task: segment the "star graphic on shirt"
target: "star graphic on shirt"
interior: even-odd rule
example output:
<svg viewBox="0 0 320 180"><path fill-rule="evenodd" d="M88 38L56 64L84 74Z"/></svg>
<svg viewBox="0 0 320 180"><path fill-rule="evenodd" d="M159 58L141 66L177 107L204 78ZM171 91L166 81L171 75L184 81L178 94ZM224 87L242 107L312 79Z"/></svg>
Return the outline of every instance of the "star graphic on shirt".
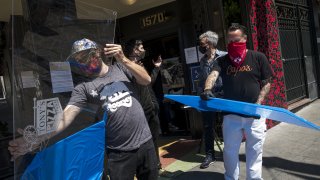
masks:
<svg viewBox="0 0 320 180"><path fill-rule="evenodd" d="M96 90L91 90L90 96L91 95L93 96L91 97L95 97L99 95L98 94Z"/></svg>

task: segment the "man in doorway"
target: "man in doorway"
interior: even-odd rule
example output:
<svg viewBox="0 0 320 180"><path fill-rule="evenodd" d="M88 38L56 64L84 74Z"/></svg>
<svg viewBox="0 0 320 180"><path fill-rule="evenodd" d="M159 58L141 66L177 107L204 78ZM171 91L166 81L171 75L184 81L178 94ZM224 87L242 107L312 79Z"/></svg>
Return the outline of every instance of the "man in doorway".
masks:
<svg viewBox="0 0 320 180"><path fill-rule="evenodd" d="M221 57L227 54L227 53L223 51L219 51L216 47L218 42L218 34L211 31L207 31L199 36L200 45L199 50L204 56L200 60L200 76L198 86L198 94L202 93L205 88L205 82L213 67L217 62L217 58ZM208 168L211 163L212 165L215 161L214 141L214 125L218 114L215 112L207 111L202 112L202 116L204 132L205 150L206 156L204 160L200 166L201 169ZM212 94L217 97L222 97L223 93L222 86L222 80L219 76L211 90Z"/></svg>
<svg viewBox="0 0 320 180"><path fill-rule="evenodd" d="M217 59L218 63L214 66L212 71L208 77L205 84L205 89L201 97L206 100L213 96L211 90L220 75L222 78L223 84L224 98L227 99L252 103L261 104L264 100L270 89L273 72L265 55L259 52L247 49L246 44L247 36L245 27L241 25L232 25L228 30L228 55L221 58ZM225 177L226 180L239 180L239 150L244 132L246 136L246 171L247 179L262 179L262 160L263 144L265 139L266 129L265 118L254 117L250 117L238 114L228 113L223 118L224 157Z"/></svg>
<svg viewBox="0 0 320 180"><path fill-rule="evenodd" d="M101 105L103 109L108 115L108 122L106 125L106 134L107 154L108 161L107 168L111 180L134 179L134 175L139 179L146 179L153 180L158 178L157 160L155 150L152 141L152 137L142 108L138 100L140 96L135 84L147 85L151 82L151 78L147 73L144 68L127 59L124 55L121 46L116 44L107 44L104 49L95 42L88 39L82 39L73 43L72 54L67 58L73 71L87 77L89 80L78 85L74 89L68 104L64 110L62 119L57 130L49 137L51 137L62 131L74 121L77 115L90 103ZM14 159L27 153L26 144L24 138L19 138L10 142L8 148ZM109 66L104 63L105 56L113 56L118 61L113 65ZM40 141L45 141L49 136L44 137L39 137Z"/></svg>
<svg viewBox="0 0 320 180"><path fill-rule="evenodd" d="M147 86L145 86L137 85L139 90L140 90L140 102L143 108L152 136L153 142L157 154L158 162L158 166L160 170L161 168L161 164L159 154L158 146L157 142L159 137L160 125L158 114L159 110L159 105L156 97L151 85L152 85L155 80L155 74L151 73L151 84ZM145 50L143 46L143 41L139 40L132 39L127 42L125 46L125 50L124 51L126 56L128 56L130 60L143 67L144 67L142 60L144 59L145 55ZM157 62L156 65L160 67L161 65L162 60L161 58L161 63Z"/></svg>

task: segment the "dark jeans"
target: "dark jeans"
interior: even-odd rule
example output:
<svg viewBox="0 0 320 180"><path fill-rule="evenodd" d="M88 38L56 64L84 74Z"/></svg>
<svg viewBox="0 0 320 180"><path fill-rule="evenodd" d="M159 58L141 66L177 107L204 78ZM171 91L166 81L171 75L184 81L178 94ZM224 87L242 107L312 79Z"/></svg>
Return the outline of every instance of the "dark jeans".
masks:
<svg viewBox="0 0 320 180"><path fill-rule="evenodd" d="M160 109L159 114L160 119L159 122L160 120L161 131L163 135L166 134L168 134L170 132L169 127L169 122L171 122L170 110L169 103L165 102L165 103L159 101L159 105Z"/></svg>
<svg viewBox="0 0 320 180"><path fill-rule="evenodd" d="M159 132L160 126L158 114L159 109L157 106L154 110L153 115L148 117L151 119L148 119L148 124L152 135L152 139L154 146L154 147L156 151L158 162L159 165L160 163L160 157L159 153L158 144Z"/></svg>
<svg viewBox="0 0 320 180"><path fill-rule="evenodd" d="M109 174L111 180L133 180L136 174L137 180L154 180L158 179L158 173L157 158L152 140L151 139L142 145L141 145L139 149L131 151L124 151L108 150L107 155L108 160L107 167Z"/></svg>
<svg viewBox="0 0 320 180"><path fill-rule="evenodd" d="M206 155L212 155L213 158L215 155L214 148L213 150L214 142L214 125L216 118L216 112L207 111L203 111L202 114L203 125L204 131L204 135L205 147Z"/></svg>

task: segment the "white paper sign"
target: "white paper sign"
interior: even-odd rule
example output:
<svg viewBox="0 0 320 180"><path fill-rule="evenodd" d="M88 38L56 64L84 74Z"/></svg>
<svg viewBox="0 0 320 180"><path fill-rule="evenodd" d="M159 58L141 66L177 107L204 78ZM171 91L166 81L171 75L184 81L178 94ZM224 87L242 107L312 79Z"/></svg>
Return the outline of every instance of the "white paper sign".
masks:
<svg viewBox="0 0 320 180"><path fill-rule="evenodd" d="M58 98L50 98L52 99L37 100L36 113L36 126L38 135L43 135L48 133L53 132L56 130L60 120L61 120L63 113L63 111L60 102Z"/></svg>
<svg viewBox="0 0 320 180"><path fill-rule="evenodd" d="M52 86L53 93L67 92L72 91L74 87L71 73L70 64L67 62L50 62L50 70Z"/></svg>
<svg viewBox="0 0 320 180"><path fill-rule="evenodd" d="M22 71L21 74L21 78L23 86L23 88L31 88L36 87L35 80L33 73L33 71Z"/></svg>
<svg viewBox="0 0 320 180"><path fill-rule="evenodd" d="M193 47L188 48L184 49L185 53L186 61L187 64L195 63L199 62L201 58L203 55L203 54L199 52L199 49L197 53L197 49L199 48Z"/></svg>

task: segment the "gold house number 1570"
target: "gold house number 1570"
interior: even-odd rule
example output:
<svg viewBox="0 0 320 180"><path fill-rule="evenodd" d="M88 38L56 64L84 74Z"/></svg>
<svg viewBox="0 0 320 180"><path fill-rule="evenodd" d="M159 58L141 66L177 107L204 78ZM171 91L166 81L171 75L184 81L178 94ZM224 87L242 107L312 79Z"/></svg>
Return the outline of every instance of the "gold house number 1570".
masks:
<svg viewBox="0 0 320 180"><path fill-rule="evenodd" d="M142 27L147 27L157 24L165 22L167 19L164 14L164 12L160 12L160 13L155 14L142 18Z"/></svg>

